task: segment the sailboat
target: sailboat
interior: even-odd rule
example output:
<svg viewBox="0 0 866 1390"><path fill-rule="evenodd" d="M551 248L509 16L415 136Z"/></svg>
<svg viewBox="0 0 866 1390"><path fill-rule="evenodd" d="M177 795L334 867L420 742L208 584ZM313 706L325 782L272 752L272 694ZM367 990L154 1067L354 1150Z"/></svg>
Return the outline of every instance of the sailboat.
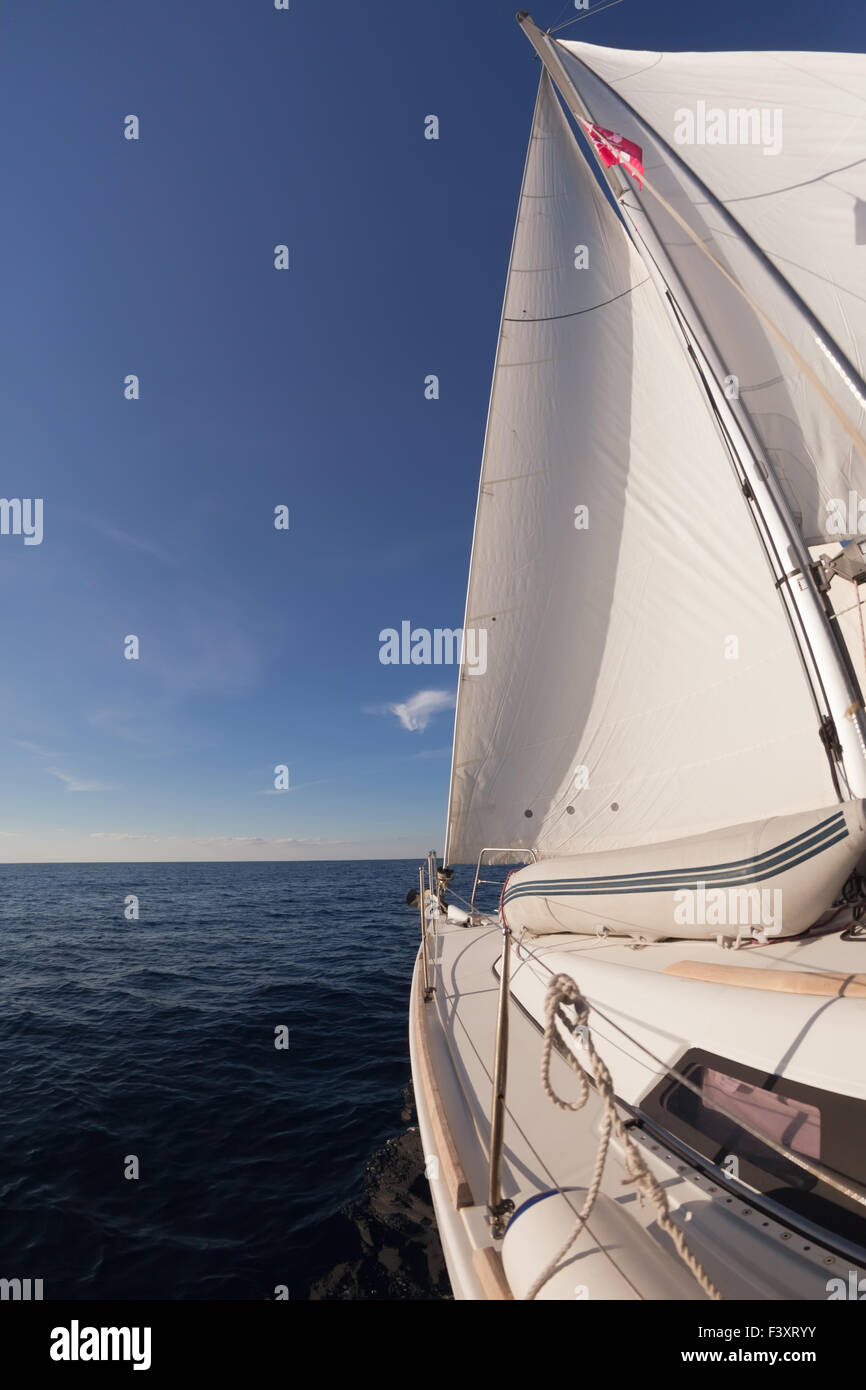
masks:
<svg viewBox="0 0 866 1390"><path fill-rule="evenodd" d="M841 53L664 53L618 50L553 37L520 11L518 22L542 63L496 350L471 558L464 632L486 632L487 668L460 670L444 861L430 852L414 894L422 929L409 1009L412 1070L426 1171L456 1299L834 1299L866 1287L866 930L862 925L866 844L866 647L860 591L866 572L866 383L866 57ZM488 864L507 866L498 910L482 911L478 891ZM472 895L458 905L450 865L475 866Z"/></svg>

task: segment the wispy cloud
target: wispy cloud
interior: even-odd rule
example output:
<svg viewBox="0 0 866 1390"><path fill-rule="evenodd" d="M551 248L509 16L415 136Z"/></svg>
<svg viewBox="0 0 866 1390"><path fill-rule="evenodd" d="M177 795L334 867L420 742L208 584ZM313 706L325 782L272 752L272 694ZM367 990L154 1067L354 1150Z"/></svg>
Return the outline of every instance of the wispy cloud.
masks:
<svg viewBox="0 0 866 1390"><path fill-rule="evenodd" d="M268 788L259 791L256 795L283 795L289 792L295 792L313 786L326 784L334 780L328 777L323 779L317 779L302 783L293 784L284 789Z"/></svg>
<svg viewBox="0 0 866 1390"><path fill-rule="evenodd" d="M125 832L90 832L89 838L113 841L144 841L164 843L175 842L203 845L239 846L248 845L275 846L334 846L354 843L352 841L330 840L324 838L278 837L216 835L205 836L195 835L183 836L168 834L136 833Z"/></svg>
<svg viewBox="0 0 866 1390"><path fill-rule="evenodd" d="M33 742L27 740L13 739L12 742L24 751L41 758L57 758L58 754L45 749Z"/></svg>
<svg viewBox="0 0 866 1390"><path fill-rule="evenodd" d="M365 713L388 714L396 715L402 727L409 731L422 731L426 729L430 721L437 713L454 708L457 699L454 692L438 690L421 690L404 702L367 707Z"/></svg>
<svg viewBox="0 0 866 1390"><path fill-rule="evenodd" d="M96 792L116 790L115 784L90 780L52 766L42 769L49 775L56 778L63 783L69 792ZM11 741L26 752L42 760L50 758L55 759L65 755L48 751L32 741L15 739Z"/></svg>
<svg viewBox="0 0 866 1390"><path fill-rule="evenodd" d="M95 838L118 841L133 840L154 840L162 838L169 839L173 837L161 837L149 835L124 832L91 832L90 838Z"/></svg>
<svg viewBox="0 0 866 1390"><path fill-rule="evenodd" d="M166 559L165 552L156 544L144 537L130 533L121 529L105 523L93 517L88 517L89 524L98 532L109 540L125 549L130 549L138 551L162 560Z"/></svg>
<svg viewBox="0 0 866 1390"><path fill-rule="evenodd" d="M115 784L87 780L72 774L67 773L55 768L46 768L49 775L56 777L65 785L67 790L71 792L94 792L116 790Z"/></svg>
<svg viewBox="0 0 866 1390"><path fill-rule="evenodd" d="M211 844L240 845L293 846L312 846L335 845L343 844L348 842L323 838L240 836L211 836L201 839L195 839L195 843Z"/></svg>
<svg viewBox="0 0 866 1390"><path fill-rule="evenodd" d="M87 717L90 724L99 728L105 728L109 735L139 744L146 744L151 734L142 732L140 728L129 727L136 718L134 712L109 709L101 709L92 712Z"/></svg>

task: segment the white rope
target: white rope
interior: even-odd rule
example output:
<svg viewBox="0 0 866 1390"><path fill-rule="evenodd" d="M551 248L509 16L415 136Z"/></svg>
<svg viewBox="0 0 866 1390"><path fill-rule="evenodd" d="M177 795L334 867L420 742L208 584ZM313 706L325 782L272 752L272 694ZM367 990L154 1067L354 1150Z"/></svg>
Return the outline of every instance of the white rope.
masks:
<svg viewBox="0 0 866 1390"><path fill-rule="evenodd" d="M557 1012L563 1004L572 1005L576 1015L574 1024L569 1023L572 1032L581 1031L597 1090L603 1104L604 1113L596 1162L585 1199L569 1238L545 1268L527 1293L526 1300L531 1302L554 1273L581 1233L594 1207L600 1188L611 1137L615 1133L623 1147L628 1180L635 1184L641 1199L649 1199L657 1213L659 1226L668 1234L676 1250L704 1292L710 1299L719 1300L722 1296L687 1245L682 1231L673 1223L666 1196L625 1127L617 1110L613 1082L608 1069L596 1050L587 1025L589 1006L575 981L565 974L556 974L549 985L545 1002L545 1030L542 1055L542 1085L549 1099L560 1109L577 1112L587 1103L590 1091L586 1073L569 1049L566 1054L566 1061L579 1080L580 1094L577 1100L570 1102L564 1100L555 1093L550 1080L550 1061L556 1033Z"/></svg>

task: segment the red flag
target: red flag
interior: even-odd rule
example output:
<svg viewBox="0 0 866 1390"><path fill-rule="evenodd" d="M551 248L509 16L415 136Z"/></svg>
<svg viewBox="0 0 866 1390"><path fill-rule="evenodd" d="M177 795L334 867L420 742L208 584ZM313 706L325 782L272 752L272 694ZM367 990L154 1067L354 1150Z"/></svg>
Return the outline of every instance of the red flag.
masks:
<svg viewBox="0 0 866 1390"><path fill-rule="evenodd" d="M587 133L605 166L609 168L616 163L624 165L633 176L641 187L644 174L644 167L642 161L642 148L635 143L612 131L584 122Z"/></svg>

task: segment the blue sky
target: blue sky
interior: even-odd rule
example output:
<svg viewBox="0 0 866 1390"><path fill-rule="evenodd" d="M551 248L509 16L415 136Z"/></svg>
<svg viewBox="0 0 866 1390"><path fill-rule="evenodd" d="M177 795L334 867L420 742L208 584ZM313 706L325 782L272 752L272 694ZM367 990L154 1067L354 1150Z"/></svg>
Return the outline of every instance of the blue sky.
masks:
<svg viewBox="0 0 866 1390"><path fill-rule="evenodd" d="M421 3L292 0L288 13L260 0L5 0L0 35L0 117L3 200L0 374L4 497L44 498L43 544L0 536L3 637L0 673L0 858L8 861L404 857L441 845L447 797L455 668L381 665L380 629L461 625L484 421L509 248L539 64L514 20L515 0L431 0ZM627 48L861 48L865 37L851 7L734 0L722 7L626 0L563 31L564 36ZM580 12L553 0L529 9L543 27ZM289 246L290 270L274 270L274 245ZM275 765L289 767L290 791L274 790ZM140 140L123 139L126 115L140 117ZM123 399L127 374L140 377L140 400ZM440 400L424 400L427 374L440 376ZM274 507L290 508L290 530L274 530ZM140 660L123 659L127 634L139 636ZM440 140L424 140L424 118L439 116Z"/></svg>

